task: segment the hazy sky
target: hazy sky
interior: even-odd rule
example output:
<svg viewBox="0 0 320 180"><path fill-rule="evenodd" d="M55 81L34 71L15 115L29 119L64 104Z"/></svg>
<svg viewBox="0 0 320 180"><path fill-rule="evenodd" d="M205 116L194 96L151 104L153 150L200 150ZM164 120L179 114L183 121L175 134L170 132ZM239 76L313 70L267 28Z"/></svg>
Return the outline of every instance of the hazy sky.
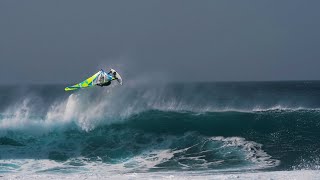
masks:
<svg viewBox="0 0 320 180"><path fill-rule="evenodd" d="M148 78L170 77L173 81L228 81L251 80L287 80L320 79L320 0L267 0L263 1L251 0L194 0L190 1L182 0L118 0L98 1L60 0L50 1L46 0L26 1L2 0L0 4L0 82L19 83L74 83L82 80L101 68L114 67L128 79L144 76Z"/></svg>

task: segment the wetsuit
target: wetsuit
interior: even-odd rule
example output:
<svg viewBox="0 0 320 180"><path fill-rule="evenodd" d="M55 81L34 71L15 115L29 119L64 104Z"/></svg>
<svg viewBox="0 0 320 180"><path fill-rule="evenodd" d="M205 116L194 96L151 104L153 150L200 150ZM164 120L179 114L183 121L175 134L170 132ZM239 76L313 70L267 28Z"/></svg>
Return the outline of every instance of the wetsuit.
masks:
<svg viewBox="0 0 320 180"><path fill-rule="evenodd" d="M106 81L108 82L97 84L97 85L101 87L105 86L109 86L111 83L111 81Z"/></svg>
<svg viewBox="0 0 320 180"><path fill-rule="evenodd" d="M117 79L116 77L115 79L115 74L116 76L115 72L113 75L110 73L109 72L107 77L109 81L102 83L96 84L101 87L105 86L109 86L111 83L111 81Z"/></svg>

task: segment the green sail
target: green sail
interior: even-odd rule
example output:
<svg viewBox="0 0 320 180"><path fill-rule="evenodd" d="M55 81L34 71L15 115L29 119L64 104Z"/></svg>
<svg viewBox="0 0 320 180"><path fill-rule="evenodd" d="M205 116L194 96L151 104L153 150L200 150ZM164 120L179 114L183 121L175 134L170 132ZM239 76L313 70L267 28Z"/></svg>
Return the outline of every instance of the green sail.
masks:
<svg viewBox="0 0 320 180"><path fill-rule="evenodd" d="M82 82L75 85L66 87L65 90L65 91L69 91L76 90L78 89L91 87L97 85L94 82L95 80L102 71L100 71L98 72L92 76Z"/></svg>

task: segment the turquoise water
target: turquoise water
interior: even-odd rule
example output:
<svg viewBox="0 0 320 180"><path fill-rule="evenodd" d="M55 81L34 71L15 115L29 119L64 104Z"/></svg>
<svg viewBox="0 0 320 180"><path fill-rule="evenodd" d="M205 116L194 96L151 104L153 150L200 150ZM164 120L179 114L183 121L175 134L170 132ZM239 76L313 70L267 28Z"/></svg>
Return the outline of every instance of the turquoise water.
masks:
<svg viewBox="0 0 320 180"><path fill-rule="evenodd" d="M320 82L260 82L226 83L181 83L162 85L128 85L105 88L95 88L76 92L72 94L63 92L63 86L57 85L0 87L0 174L25 172L34 173L78 173L96 171L107 171L111 173L124 173L142 172L147 173L170 172L197 172L202 173L231 172L274 171L282 170L289 171L305 169L319 170L320 128Z"/></svg>

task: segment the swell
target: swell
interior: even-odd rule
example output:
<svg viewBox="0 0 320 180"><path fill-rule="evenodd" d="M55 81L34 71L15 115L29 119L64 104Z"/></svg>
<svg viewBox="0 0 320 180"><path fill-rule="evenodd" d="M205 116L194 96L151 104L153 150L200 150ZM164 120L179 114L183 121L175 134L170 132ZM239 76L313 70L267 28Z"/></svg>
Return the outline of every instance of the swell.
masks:
<svg viewBox="0 0 320 180"><path fill-rule="evenodd" d="M214 169L235 171L265 168L290 169L307 167L312 169L317 167L318 150L320 145L317 141L320 130L319 118L320 114L319 110L274 110L251 112L214 112L200 113L151 110L136 114L123 121L105 125L101 125L90 131L83 131L75 124L64 130L55 131L42 135L32 135L24 131L10 131L1 139L2 145L1 159L47 159L57 161L72 166L86 166L92 162L99 162L116 165L129 171L146 170L150 171L163 169L190 170L199 170ZM15 153L9 153L11 149L15 149Z"/></svg>
<svg viewBox="0 0 320 180"><path fill-rule="evenodd" d="M263 145L263 150L276 159L280 160L281 164L276 168L283 169L300 168L318 169L319 161L319 155L318 151L320 147L318 140L320 136L320 111L316 110L289 110L273 110L253 112L211 112L199 114L191 113L164 112L158 111L147 112L134 116L131 120L124 124L119 125L121 128L126 127L152 133L179 135L188 132L195 132L210 137L215 137L219 136L228 137L241 137L246 139Z"/></svg>
<svg viewBox="0 0 320 180"><path fill-rule="evenodd" d="M91 89L68 94L62 92L58 93L59 88L47 90L51 86L29 87L13 90L2 88L0 112L1 157L6 163L9 159L12 163L7 164L8 169L24 169L24 160L37 159L42 161L53 160L63 167L88 167L92 163L100 163L131 171L143 170L148 171L163 169L194 170L217 169L232 170L276 168L281 169L301 169L306 168L316 169L319 162L318 151L320 145L317 141L319 135L319 115L320 99L318 82L299 82L291 83L206 83L145 86L128 85L124 88L116 87ZM41 170L47 171L51 167L47 167Z"/></svg>
<svg viewBox="0 0 320 180"><path fill-rule="evenodd" d="M269 111L247 112L214 112L201 114L169 112L165 113L157 111L155 112L150 112L150 115L142 114L133 117L131 121L124 125L133 128L139 129L145 132L150 132L176 134L181 134L185 132L197 132L207 136L242 137L248 140L263 144L263 149L275 159L281 160L281 164L277 168L289 169L293 167L317 169L319 162L319 156L318 151L320 147L318 140L320 136L320 112L317 110L267 110Z"/></svg>

